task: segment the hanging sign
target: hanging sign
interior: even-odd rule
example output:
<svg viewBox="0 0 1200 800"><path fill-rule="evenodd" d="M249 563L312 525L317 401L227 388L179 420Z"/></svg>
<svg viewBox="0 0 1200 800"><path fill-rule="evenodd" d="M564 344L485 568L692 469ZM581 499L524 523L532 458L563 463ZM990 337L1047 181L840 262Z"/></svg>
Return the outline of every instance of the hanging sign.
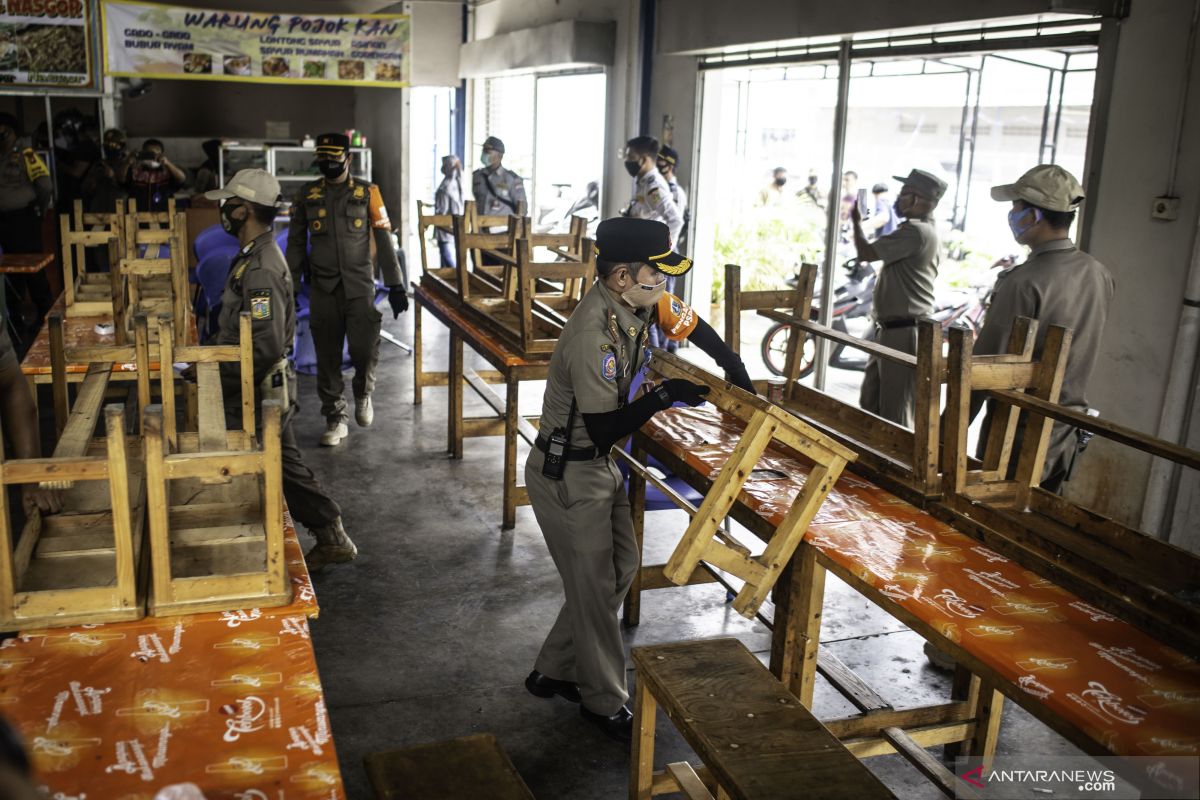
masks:
<svg viewBox="0 0 1200 800"><path fill-rule="evenodd" d="M105 73L112 76L307 84L336 84L395 88L406 86L409 80L410 22L409 15L310 15L217 11L121 0L105 0L102 7L105 50Z"/></svg>
<svg viewBox="0 0 1200 800"><path fill-rule="evenodd" d="M84 0L0 0L0 86L46 86L68 88L85 88L92 86L88 15L88 3Z"/></svg>

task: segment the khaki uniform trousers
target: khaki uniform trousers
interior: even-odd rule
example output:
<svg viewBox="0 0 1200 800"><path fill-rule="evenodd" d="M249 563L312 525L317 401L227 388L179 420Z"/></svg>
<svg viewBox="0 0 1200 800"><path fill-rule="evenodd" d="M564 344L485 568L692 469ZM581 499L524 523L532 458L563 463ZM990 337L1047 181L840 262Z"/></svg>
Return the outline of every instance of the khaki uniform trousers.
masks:
<svg viewBox="0 0 1200 800"><path fill-rule="evenodd" d="M347 300L343 284L339 283L333 293L325 292L315 286L310 286L310 323L317 363L317 385L322 414L328 421L348 419L342 368L343 343L347 342L354 373L352 388L356 400L374 392L382 314L374 305L374 295Z"/></svg>
<svg viewBox="0 0 1200 800"><path fill-rule="evenodd" d="M624 648L618 615L640 563L629 504L622 477L611 457L567 463L563 481L550 480L542 475L543 453L534 447L526 463L525 476L532 507L563 583L565 601L537 657L535 669L553 679L578 682L584 706L594 713L612 715L628 700Z"/></svg>
<svg viewBox="0 0 1200 800"><path fill-rule="evenodd" d="M916 370L910 367L872 356L867 365L860 391L860 407L864 410L882 417L910 429L914 427L914 409ZM876 341L886 347L915 355L917 342L917 327L911 327L876 330Z"/></svg>

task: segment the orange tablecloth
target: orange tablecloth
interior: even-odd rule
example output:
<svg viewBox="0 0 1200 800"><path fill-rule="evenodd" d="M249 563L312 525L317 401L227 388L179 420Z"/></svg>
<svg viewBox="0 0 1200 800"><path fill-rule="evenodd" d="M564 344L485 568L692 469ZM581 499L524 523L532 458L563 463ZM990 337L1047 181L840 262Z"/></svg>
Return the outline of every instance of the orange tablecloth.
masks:
<svg viewBox="0 0 1200 800"><path fill-rule="evenodd" d="M10 254L0 254L0 274L33 274L41 271L54 262L54 253Z"/></svg>
<svg viewBox="0 0 1200 800"><path fill-rule="evenodd" d="M288 518L286 553L295 594L289 606L138 620L133 622L28 632L0 644L0 712L19 728L30 750L38 780L53 796L150 800L162 786L190 781L200 786L209 800L288 799L339 800L344 794L307 622L318 610L295 530Z"/></svg>
<svg viewBox="0 0 1200 800"><path fill-rule="evenodd" d="M804 539L827 557L977 657L993 671L1115 755L1200 755L1200 663L1112 616L863 479L845 472L820 510ZM642 432L705 476L715 477L741 435L744 424L707 406L695 409L674 408L655 417ZM773 447L760 460L758 466L782 471L787 479L761 479L753 475L746 483L740 501L774 524L779 524L803 482L807 466Z"/></svg>

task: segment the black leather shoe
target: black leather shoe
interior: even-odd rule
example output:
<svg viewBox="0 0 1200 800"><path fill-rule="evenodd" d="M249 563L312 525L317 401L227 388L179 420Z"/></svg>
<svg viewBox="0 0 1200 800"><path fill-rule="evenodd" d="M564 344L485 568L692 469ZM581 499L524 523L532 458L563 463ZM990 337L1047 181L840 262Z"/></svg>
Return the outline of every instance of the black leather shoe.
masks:
<svg viewBox="0 0 1200 800"><path fill-rule="evenodd" d="M579 703L582 699L577 685L572 682L556 680L548 677L535 670L530 673L525 682L525 686L530 693L540 698L551 698L557 694L570 702Z"/></svg>
<svg viewBox="0 0 1200 800"><path fill-rule="evenodd" d="M607 716L593 712L581 704L580 708L581 716L599 728L608 736L613 739L627 744L631 742L633 714L627 707L623 706L613 715Z"/></svg>

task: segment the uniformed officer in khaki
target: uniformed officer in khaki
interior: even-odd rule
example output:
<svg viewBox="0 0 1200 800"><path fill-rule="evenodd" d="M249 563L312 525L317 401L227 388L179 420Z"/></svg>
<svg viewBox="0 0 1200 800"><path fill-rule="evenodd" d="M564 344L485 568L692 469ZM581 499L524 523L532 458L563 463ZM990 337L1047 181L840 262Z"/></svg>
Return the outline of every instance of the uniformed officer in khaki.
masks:
<svg viewBox="0 0 1200 800"><path fill-rule="evenodd" d="M240 343L240 314L250 312L252 324L256 419L261 437L262 401L272 398L282 405L281 446L283 491L290 512L318 542L305 556L310 572L318 571L328 564L352 560L358 551L344 531L339 506L328 496L302 458L291 425L297 409L295 372L289 359L293 348L295 325L293 282L288 266L273 237L272 224L282 199L278 180L262 169L240 170L224 188L205 193L207 200L222 200L221 225L238 239L242 249L233 263L222 295L216 343L226 345ZM240 427L241 411L240 375L235 364L224 364L221 371L228 426Z"/></svg>
<svg viewBox="0 0 1200 800"><path fill-rule="evenodd" d="M1007 217L1015 241L1032 249L1026 261L1003 272L998 278L984 324L973 350L980 355L1005 353L1014 319L1023 316L1038 320L1033 357L1040 359L1049 327L1064 326L1073 332L1058 403L1083 413L1088 408L1086 389L1097 359L1110 305L1115 291L1115 281L1106 266L1073 244L1068 231L1086 194L1073 175L1061 167L1047 164L1031 168L1014 183L992 188L992 199L1012 203ZM1069 474L1077 448L1076 429L1064 423L1054 422L1042 478L1042 488L1058 493ZM981 450L986 443L995 404L989 403L980 440ZM972 418L984 401L983 395L972 396Z"/></svg>
<svg viewBox="0 0 1200 800"><path fill-rule="evenodd" d="M675 379L665 381L631 402L628 394L634 378L649 359L647 327L657 321L671 339L687 338L715 358L733 384L754 392L740 358L682 301L666 292L666 276L686 274L692 262L671 250L667 226L658 221L619 218L602 221L597 230L597 280L569 319L551 357L539 435L526 464L525 476L532 507L564 586L565 601L525 683L535 696L581 702L581 715L614 738L629 741L632 718L626 702L625 655L617 615L640 562L623 478L608 453L612 446L640 427L656 413L678 402L700 405L709 387Z"/></svg>
<svg viewBox="0 0 1200 800"><path fill-rule="evenodd" d="M323 446L336 446L348 435L347 412L342 371L343 342L347 342L354 373L352 388L355 400L355 419L360 427L369 427L373 420L372 393L374 389L382 315L375 305L375 271L370 254L372 239L394 318L409 308L402 272L391 237L391 224L377 185L350 176L352 158L348 136L332 132L317 137L316 159L323 178L304 184L293 199L286 257L298 290L302 275L310 286L310 323L317 359L317 384L327 428L320 440Z"/></svg>
<svg viewBox="0 0 1200 800"><path fill-rule="evenodd" d="M883 262L874 292L874 309L877 343L911 355L916 353L917 321L934 311L934 287L940 259L938 236L932 214L948 185L930 172L915 169L906 178L896 177L903 185L894 205L896 213L906 220L893 232L869 243L863 229L861 211L854 205L850 210L858 259ZM860 393L860 406L865 410L909 428L914 424L915 369L872 356L868 362Z"/></svg>
<svg viewBox="0 0 1200 800"><path fill-rule="evenodd" d="M489 216L503 216L519 214L520 205L527 202L526 192L522 178L515 172L504 167L502 163L505 152L505 144L496 136L488 136L481 148L482 167L475 170L472 176L472 190L479 214Z"/></svg>

